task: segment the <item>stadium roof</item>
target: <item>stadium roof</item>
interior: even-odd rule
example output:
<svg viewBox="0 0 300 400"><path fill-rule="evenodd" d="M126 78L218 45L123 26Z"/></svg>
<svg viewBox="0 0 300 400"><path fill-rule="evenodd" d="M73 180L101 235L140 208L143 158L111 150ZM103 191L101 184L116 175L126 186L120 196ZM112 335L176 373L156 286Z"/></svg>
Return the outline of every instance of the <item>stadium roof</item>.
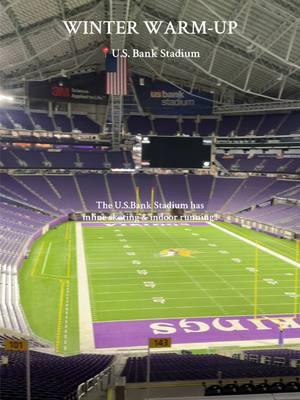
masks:
<svg viewBox="0 0 300 400"><path fill-rule="evenodd" d="M127 35L121 45L146 50L152 47L170 49L199 50L202 57L195 59L175 58L150 59L134 58L129 59L131 71L154 77L160 77L193 88L210 88L226 95L233 91L253 97L284 99L300 99L300 0L117 0L0 0L0 84L10 87L26 80L45 79L65 73L104 69L104 56L99 50L102 44L119 39L109 37L104 34L88 35L69 35L63 25L62 20L117 20L124 19L137 21L141 35ZM190 35L151 35L144 29L143 20L157 20L170 20L176 25L178 20L212 21L217 20L237 20L238 28L233 35L202 34Z"/></svg>

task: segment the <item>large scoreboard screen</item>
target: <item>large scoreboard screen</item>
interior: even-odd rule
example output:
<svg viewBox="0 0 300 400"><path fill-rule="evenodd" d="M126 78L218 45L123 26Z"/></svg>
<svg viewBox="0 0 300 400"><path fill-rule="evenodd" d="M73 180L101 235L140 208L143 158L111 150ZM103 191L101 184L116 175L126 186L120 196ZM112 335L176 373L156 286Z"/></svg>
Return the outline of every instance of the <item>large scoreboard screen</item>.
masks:
<svg viewBox="0 0 300 400"><path fill-rule="evenodd" d="M152 136L142 137L142 165L154 168L210 168L211 148L211 144L210 140L205 139L198 137L174 137Z"/></svg>

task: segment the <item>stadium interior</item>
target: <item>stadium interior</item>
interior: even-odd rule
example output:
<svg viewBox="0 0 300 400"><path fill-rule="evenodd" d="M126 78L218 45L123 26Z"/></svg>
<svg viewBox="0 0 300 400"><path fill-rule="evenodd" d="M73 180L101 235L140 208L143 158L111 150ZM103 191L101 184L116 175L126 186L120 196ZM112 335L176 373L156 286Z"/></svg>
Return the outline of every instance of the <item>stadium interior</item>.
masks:
<svg viewBox="0 0 300 400"><path fill-rule="evenodd" d="M206 398L300 400L300 141L300 1L295 0L0 0L0 400L198 400ZM234 33L151 34L145 29L145 20L171 22L176 26L182 21L237 21ZM61 21L136 21L137 34L68 32ZM143 57L145 51L185 51L185 57ZM140 52L141 56L113 56L112 49ZM200 51L198 59L187 52Z"/></svg>

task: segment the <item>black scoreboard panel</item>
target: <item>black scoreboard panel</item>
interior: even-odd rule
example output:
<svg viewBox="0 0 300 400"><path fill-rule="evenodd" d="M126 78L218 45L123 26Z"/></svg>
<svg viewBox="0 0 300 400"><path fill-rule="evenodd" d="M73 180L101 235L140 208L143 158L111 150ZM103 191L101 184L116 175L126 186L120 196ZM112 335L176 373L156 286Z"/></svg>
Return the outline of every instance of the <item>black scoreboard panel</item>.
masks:
<svg viewBox="0 0 300 400"><path fill-rule="evenodd" d="M211 144L209 140L198 137L183 137L149 136L142 137L142 165L154 168L210 168L211 148Z"/></svg>

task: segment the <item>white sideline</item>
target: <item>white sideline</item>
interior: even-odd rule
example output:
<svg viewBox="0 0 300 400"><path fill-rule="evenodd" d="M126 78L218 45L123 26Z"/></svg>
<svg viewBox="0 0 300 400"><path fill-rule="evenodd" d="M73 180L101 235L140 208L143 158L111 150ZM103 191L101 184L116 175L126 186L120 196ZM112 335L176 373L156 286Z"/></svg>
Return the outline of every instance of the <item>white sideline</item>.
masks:
<svg viewBox="0 0 300 400"><path fill-rule="evenodd" d="M267 248L241 236L227 229L214 224L210 222L209 225L224 232L244 242L265 252L281 260L298 268L300 268L300 264L293 260L280 254L273 251Z"/></svg>
<svg viewBox="0 0 300 400"><path fill-rule="evenodd" d="M76 244L77 266L78 297L79 317L79 336L80 352L87 352L95 350L93 331L93 325L92 321L90 301L88 280L84 248L83 240L82 227L80 222L76 222Z"/></svg>
<svg viewBox="0 0 300 400"><path fill-rule="evenodd" d="M44 259L44 260L41 273L44 274L48 259L50 251L52 246L52 242L50 242L48 246L48 247L45 258Z"/></svg>

